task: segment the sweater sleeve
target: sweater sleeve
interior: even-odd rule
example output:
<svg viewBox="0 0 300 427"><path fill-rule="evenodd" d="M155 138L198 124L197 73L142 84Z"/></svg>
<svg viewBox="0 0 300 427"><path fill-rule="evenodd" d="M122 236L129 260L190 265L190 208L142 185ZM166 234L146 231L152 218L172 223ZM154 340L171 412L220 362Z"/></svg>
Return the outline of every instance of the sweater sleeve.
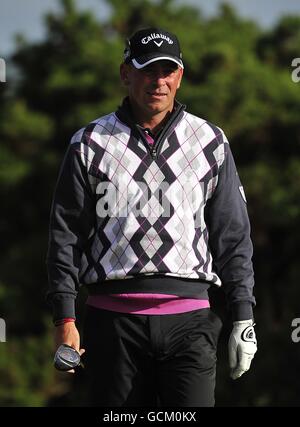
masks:
<svg viewBox="0 0 300 427"><path fill-rule="evenodd" d="M79 287L79 278L82 255L89 236L93 233L95 222L95 205L94 196L88 178L87 170L82 160L81 143L75 142L69 145L61 166L55 189L51 208L50 219L48 249L46 261L48 276L48 290L46 296L47 302L52 305L54 321L63 318L75 318L75 301Z"/></svg>
<svg viewBox="0 0 300 427"><path fill-rule="evenodd" d="M255 297L253 296L254 276L252 261L253 249L250 233L250 226L247 209L247 204L243 188L239 178L233 156L230 149L228 142L224 142L225 155L224 160L219 170L218 183L211 198L207 203L205 210L206 220L209 232L209 245L212 255L214 268L221 280L227 298L228 306L231 312L233 320L244 320L253 318L253 312L252 308L255 304Z"/></svg>

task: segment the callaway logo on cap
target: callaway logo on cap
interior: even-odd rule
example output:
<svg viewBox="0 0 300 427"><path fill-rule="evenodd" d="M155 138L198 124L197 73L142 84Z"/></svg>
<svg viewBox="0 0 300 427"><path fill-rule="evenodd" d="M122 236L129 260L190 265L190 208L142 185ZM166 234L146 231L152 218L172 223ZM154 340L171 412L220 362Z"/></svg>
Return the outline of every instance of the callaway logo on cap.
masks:
<svg viewBox="0 0 300 427"><path fill-rule="evenodd" d="M125 63L131 63L135 68L140 69L148 65L153 62L160 60L169 60L178 64L182 68L184 68L182 60L182 56L178 38L173 34L158 28L147 28L138 31L127 41L127 45L124 52L124 59Z"/></svg>

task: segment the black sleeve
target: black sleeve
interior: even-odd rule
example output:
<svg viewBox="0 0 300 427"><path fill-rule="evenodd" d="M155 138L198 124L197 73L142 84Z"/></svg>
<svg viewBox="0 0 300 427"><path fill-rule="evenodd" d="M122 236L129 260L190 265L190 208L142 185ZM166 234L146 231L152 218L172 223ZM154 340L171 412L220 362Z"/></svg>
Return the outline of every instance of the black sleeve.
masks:
<svg viewBox="0 0 300 427"><path fill-rule="evenodd" d="M48 274L48 290L46 299L53 309L53 320L69 317L75 317L75 301L79 286L79 276L82 254L88 239L93 230L95 223L95 205L94 196L88 180L87 170L82 161L80 151L80 143L75 142L69 145L60 170L51 207L48 249L46 262Z"/></svg>
<svg viewBox="0 0 300 427"><path fill-rule="evenodd" d="M254 277L252 261L253 249L250 234L250 226L247 209L247 205L244 191L237 172L235 163L228 143L225 143L225 156L223 164L220 167L217 185L211 198L207 203L205 210L206 220L209 232L209 245L213 259L214 268L221 280L233 318L233 320L244 320L253 318L253 313L252 308L255 304L255 299L253 295Z"/></svg>

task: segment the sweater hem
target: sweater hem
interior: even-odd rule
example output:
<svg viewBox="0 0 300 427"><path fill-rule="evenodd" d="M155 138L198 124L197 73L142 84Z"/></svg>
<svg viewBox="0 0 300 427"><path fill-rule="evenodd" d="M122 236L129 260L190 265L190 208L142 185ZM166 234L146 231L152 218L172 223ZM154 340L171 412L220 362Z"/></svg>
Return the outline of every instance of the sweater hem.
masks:
<svg viewBox="0 0 300 427"><path fill-rule="evenodd" d="M141 293L164 294L176 295L188 298L199 298L204 299L208 298L207 291L211 284L212 283L197 279L184 279L173 277L169 277L162 275L156 275L154 276L140 276L133 278L125 279L107 280L93 284L85 285L89 295L113 294L132 293Z"/></svg>

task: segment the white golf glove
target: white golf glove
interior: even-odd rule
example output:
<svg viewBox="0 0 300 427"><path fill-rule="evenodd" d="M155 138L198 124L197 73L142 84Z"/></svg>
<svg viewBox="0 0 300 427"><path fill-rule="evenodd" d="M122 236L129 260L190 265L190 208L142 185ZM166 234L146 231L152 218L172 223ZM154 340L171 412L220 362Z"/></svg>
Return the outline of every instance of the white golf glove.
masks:
<svg viewBox="0 0 300 427"><path fill-rule="evenodd" d="M254 324L252 319L248 320L238 321L233 322L233 329L230 336L228 345L229 355L229 364L231 369L231 373L230 375L232 379L236 379L240 377L243 373L249 370L251 362L257 350L257 344L256 337L254 329Z"/></svg>

